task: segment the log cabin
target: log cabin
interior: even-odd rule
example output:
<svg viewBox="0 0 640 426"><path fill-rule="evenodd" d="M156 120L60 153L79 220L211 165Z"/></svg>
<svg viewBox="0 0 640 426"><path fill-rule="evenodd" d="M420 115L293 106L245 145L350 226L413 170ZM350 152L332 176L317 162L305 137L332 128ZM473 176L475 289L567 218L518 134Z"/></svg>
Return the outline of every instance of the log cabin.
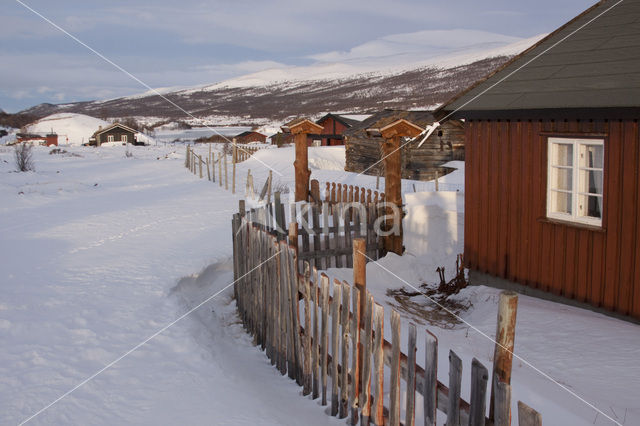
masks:
<svg viewBox="0 0 640 426"><path fill-rule="evenodd" d="M406 111L386 109L372 116L344 131L346 158L345 170L358 173L364 172L373 175L384 175L380 148L384 140L378 130L400 119L404 119L423 128L434 123L435 119L432 113L428 111ZM442 165L453 160L464 160L464 129L461 121L452 119L444 123L419 147L419 139L402 146L401 153L402 179L429 180L435 179L436 171L440 177L454 170Z"/></svg>
<svg viewBox="0 0 640 426"><path fill-rule="evenodd" d="M456 96L434 112L439 120L464 118L466 159L465 168L465 206L464 259L475 283L514 288L522 292L640 320L640 143L638 125L640 108L640 0L626 0L622 2L601 1L549 35L490 75Z"/></svg>

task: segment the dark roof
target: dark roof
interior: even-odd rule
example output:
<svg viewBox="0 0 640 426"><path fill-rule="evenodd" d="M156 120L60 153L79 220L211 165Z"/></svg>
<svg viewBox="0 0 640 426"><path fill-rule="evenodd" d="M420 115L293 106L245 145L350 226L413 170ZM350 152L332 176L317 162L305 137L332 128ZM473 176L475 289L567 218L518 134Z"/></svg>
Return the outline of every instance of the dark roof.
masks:
<svg viewBox="0 0 640 426"><path fill-rule="evenodd" d="M255 131L245 131L235 136L236 137L241 137L248 136L252 134L255 134L267 137L263 134Z"/></svg>
<svg viewBox="0 0 640 426"><path fill-rule="evenodd" d="M404 119L424 128L435 121L435 119L431 111L409 111L385 109L356 124L343 132L343 135L349 137L362 137L367 138L367 129L380 129L400 119Z"/></svg>
<svg viewBox="0 0 640 426"><path fill-rule="evenodd" d="M355 125L360 123L360 121L353 119L347 118L336 114L330 113L329 113L317 120L316 123L322 125L323 122L330 118L332 118L337 121L348 127L351 127Z"/></svg>
<svg viewBox="0 0 640 426"><path fill-rule="evenodd" d="M97 136L99 134L103 133L116 127L119 127L127 131L131 132L135 134L139 132L138 131L120 123L117 123L117 122L101 129L96 130L94 133L91 137L93 138Z"/></svg>
<svg viewBox="0 0 640 426"><path fill-rule="evenodd" d="M485 78L459 94L435 111L436 116L441 118L453 111L459 110L451 116L457 118L481 117L489 111L512 111L567 109L640 108L640 0L603 0L581 14Z"/></svg>

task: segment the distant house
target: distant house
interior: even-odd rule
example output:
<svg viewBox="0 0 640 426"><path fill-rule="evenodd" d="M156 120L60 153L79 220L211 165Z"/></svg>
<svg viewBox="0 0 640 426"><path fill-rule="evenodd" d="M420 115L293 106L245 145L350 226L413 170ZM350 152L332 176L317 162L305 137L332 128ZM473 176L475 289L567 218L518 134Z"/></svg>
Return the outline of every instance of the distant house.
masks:
<svg viewBox="0 0 640 426"><path fill-rule="evenodd" d="M360 122L359 121L342 116L330 113L317 120L316 124L323 126L323 130L322 134L314 135L314 139L311 141L312 145L331 146L340 145L344 145L343 132Z"/></svg>
<svg viewBox="0 0 640 426"><path fill-rule="evenodd" d="M261 133L254 131L245 131L235 136L236 142L244 144L254 142L266 143L267 136Z"/></svg>
<svg viewBox="0 0 640 426"><path fill-rule="evenodd" d="M320 133L307 135L307 140L308 146L331 146L344 145L343 132L360 123L360 121L340 115L329 113L317 120L315 123L323 127L323 131ZM297 118L285 124L282 128L282 132L272 136L272 141L276 141L278 145L293 143L293 138L289 131L290 126L291 127L305 118Z"/></svg>
<svg viewBox="0 0 640 426"><path fill-rule="evenodd" d="M137 131L129 127L119 123L114 123L104 128L100 127L89 139L89 145L99 146L108 142L115 142L125 144L130 143L136 145L138 144L137 139Z"/></svg>
<svg viewBox="0 0 640 426"><path fill-rule="evenodd" d="M58 146L58 135L52 132L44 136L37 134L23 133L19 133L15 136L17 137L16 141L17 143L28 142L45 146Z"/></svg>
<svg viewBox="0 0 640 426"><path fill-rule="evenodd" d="M375 114L344 131L346 158L345 170L358 173L364 172L371 175L384 175L380 147L384 140L378 130L400 119L404 119L423 128L433 123L435 119L432 113L428 111L405 111L388 109ZM458 120L449 120L444 123L418 148L419 141L414 141L403 146L401 150L402 166L402 178L421 180L430 180L435 178L436 172L441 176L454 170L442 165L453 160L464 160L464 132L463 123Z"/></svg>
<svg viewBox="0 0 640 426"><path fill-rule="evenodd" d="M513 59L499 70L455 97L435 112L438 117L463 118L466 132L464 258L476 283L510 287L539 296L570 299L640 319L640 132L638 122L640 113L640 0L619 2L611 9L613 1L601 1Z"/></svg>

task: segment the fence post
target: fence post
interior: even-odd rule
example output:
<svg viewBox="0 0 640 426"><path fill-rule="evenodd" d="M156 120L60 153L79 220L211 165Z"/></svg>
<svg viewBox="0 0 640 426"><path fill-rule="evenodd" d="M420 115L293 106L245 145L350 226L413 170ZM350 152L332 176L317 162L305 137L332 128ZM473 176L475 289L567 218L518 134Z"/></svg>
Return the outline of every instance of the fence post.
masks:
<svg viewBox="0 0 640 426"><path fill-rule="evenodd" d="M218 156L218 161L219 183L220 188L222 185L222 153L219 153Z"/></svg>
<svg viewBox="0 0 640 426"><path fill-rule="evenodd" d="M404 119L400 119L380 129L380 132L385 140L382 146L384 155L385 179L385 189L386 201L401 209L402 207L402 191L401 184L402 170L401 139L404 137L415 137L419 135L423 129L416 125ZM402 256L403 247L402 213L398 223L399 235L390 235L386 237L386 249ZM392 229L396 225L392 222L388 229Z"/></svg>
<svg viewBox="0 0 640 426"><path fill-rule="evenodd" d="M359 399L361 388L361 380L360 367L362 364L362 348L360 332L362 321L362 316L365 311L366 299L366 259L365 255L366 251L366 240L361 238L353 239L353 258L354 286L359 290L360 296L360 302L357 311L353 311L356 327L356 335L354 339L357 344L357 356L355 360L355 365L353 365L353 372L355 393L356 399Z"/></svg>
<svg viewBox="0 0 640 426"><path fill-rule="evenodd" d="M237 152L237 147L236 138L233 138L232 141L233 145L232 154L232 194L235 194L236 182L236 174Z"/></svg>
<svg viewBox="0 0 640 426"><path fill-rule="evenodd" d="M227 159L227 155L228 154L224 153L224 167L225 185L225 190L228 190L228 170Z"/></svg>
<svg viewBox="0 0 640 426"><path fill-rule="evenodd" d="M514 344L518 297L516 293L511 291L502 291L500 295L497 320L496 341L494 352L493 377L492 380L490 404L490 413L489 418L494 421L494 402L496 386L496 377L502 382L510 385Z"/></svg>
<svg viewBox="0 0 640 426"><path fill-rule="evenodd" d="M323 127L307 119L303 119L289 127L290 131L294 136L295 146L295 159L294 163L295 171L295 201L308 201L309 197L309 179L311 172L308 167L308 153L307 134L312 133L322 133Z"/></svg>

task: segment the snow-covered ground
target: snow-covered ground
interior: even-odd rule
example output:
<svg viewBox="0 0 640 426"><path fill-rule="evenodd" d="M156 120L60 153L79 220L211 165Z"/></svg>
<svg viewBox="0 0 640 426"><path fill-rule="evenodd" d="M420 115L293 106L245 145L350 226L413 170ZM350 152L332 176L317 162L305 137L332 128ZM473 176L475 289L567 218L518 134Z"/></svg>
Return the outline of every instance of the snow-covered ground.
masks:
<svg viewBox="0 0 640 426"><path fill-rule="evenodd" d="M243 195L246 173L250 169L258 188L269 174L265 164L273 168L275 182L293 189L293 148L265 149L238 166L238 193L234 195L205 179L201 180L184 169L184 146L129 147L132 157L125 156L126 147L93 148L63 147L68 153L50 155L47 148L35 147L36 172L14 173L11 148L0 147L0 356L0 424L16 424L22 422L232 282L230 219ZM244 332L236 317L230 287L31 420L30 424L299 424L345 424L326 415L319 402L302 397L299 386L278 374ZM639 380L640 328L632 324L587 311L521 296L518 311L515 353L622 424L640 424ZM402 279L414 286L437 283L436 266L446 266L448 278L452 275L456 254L462 251L464 206L462 193L411 193L414 182L405 180L405 223L407 254L402 257L391 255L367 266L368 286L379 303L398 304L386 291L404 286ZM520 361L514 360L512 385L514 403L519 398L542 413L546 425L614 424L602 415ZM494 344L463 323L447 320L430 324L403 311L404 327L411 318L438 335L441 349L439 379L447 383L447 349L454 349L464 361L463 397L468 398L470 361L475 356L490 368ZM495 333L498 291L484 287L468 287L455 296L463 319L491 337ZM340 147L310 148L311 178L375 187L376 178L344 172L344 149ZM332 270L330 274L350 280L350 269ZM464 182L461 169L447 178L454 182ZM415 302L427 309L428 301L414 297Z"/></svg>

